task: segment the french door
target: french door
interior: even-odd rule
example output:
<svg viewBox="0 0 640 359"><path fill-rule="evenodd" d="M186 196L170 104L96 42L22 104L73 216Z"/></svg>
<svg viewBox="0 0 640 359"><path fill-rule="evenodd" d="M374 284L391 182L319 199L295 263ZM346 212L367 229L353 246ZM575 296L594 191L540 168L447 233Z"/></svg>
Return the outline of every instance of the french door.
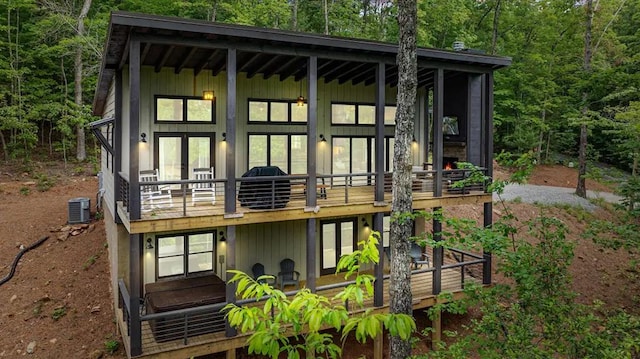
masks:
<svg viewBox="0 0 640 359"><path fill-rule="evenodd" d="M160 180L170 181L171 180L194 179L193 172L193 168L207 168L213 166L214 152L214 145L215 141L214 134L190 133L155 133L155 141L154 162L159 171ZM172 189L179 189L180 185L174 185Z"/></svg>
<svg viewBox="0 0 640 359"><path fill-rule="evenodd" d="M342 255L351 254L356 246L357 240L357 218L349 218L343 219L321 222L321 275L323 275L335 273L337 264Z"/></svg>

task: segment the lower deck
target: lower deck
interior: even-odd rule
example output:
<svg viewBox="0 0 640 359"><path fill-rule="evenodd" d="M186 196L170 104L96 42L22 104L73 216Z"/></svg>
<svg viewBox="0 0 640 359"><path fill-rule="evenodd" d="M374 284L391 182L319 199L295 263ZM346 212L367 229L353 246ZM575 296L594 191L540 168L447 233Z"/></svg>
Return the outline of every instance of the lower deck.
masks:
<svg viewBox="0 0 640 359"><path fill-rule="evenodd" d="M224 321L214 320L203 324L219 328L209 333L193 336L188 335L189 330L187 326L183 327L185 336L171 340L157 341L157 333L152 320L146 320L143 314L142 321L142 354L138 357L151 358L164 358L189 357L226 351L245 346L248 338L248 334L239 334L232 336L226 336ZM452 292L454 300L460 298L465 285L472 283L477 284L482 282L481 269L476 262L467 266L460 266L446 265L441 268L441 292ZM419 268L413 271L411 282L413 310L428 308L443 299L438 299L433 290L433 282L434 268ZM343 288L334 286L340 283L344 277L332 275L318 277L317 282L318 288L317 293L330 298L339 292ZM387 275L384 281L384 305L374 308L378 311L387 312L389 304L389 280ZM127 333L126 312L118 310L118 320L122 333ZM189 319L188 315L177 316L176 325L183 325L188 323ZM373 308L373 299L369 298L365 303L365 308ZM352 312L358 312L364 308L346 307ZM129 352L129 341L125 336L125 344ZM260 305L260 301L256 304L248 303L244 305ZM216 308L220 308L227 303L222 303ZM212 318L210 310L208 316ZM326 290L322 287L331 287ZM204 312L200 312L200 318Z"/></svg>

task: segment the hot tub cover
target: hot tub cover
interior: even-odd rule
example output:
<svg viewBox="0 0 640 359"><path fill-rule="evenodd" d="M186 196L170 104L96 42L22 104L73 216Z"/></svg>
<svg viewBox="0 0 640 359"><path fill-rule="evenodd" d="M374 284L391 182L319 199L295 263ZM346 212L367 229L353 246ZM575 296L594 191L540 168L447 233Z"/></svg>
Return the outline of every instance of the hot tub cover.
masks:
<svg viewBox="0 0 640 359"><path fill-rule="evenodd" d="M287 179L267 180L262 181L258 180L253 181L242 181L239 190L238 199L242 205L254 209L272 209L285 207L289 201L291 193L291 187L290 180ZM277 166L259 166L252 168L241 176L245 178L269 176L284 176L288 175Z"/></svg>

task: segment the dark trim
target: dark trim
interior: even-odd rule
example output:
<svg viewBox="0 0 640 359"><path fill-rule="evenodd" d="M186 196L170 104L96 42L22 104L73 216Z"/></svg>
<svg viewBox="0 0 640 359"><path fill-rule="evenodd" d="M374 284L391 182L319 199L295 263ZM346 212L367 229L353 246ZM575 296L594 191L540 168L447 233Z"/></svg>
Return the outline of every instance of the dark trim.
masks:
<svg viewBox="0 0 640 359"><path fill-rule="evenodd" d="M307 113L307 161L308 186L315 189L317 181L317 165L318 131L317 127L318 113L318 101L317 97L318 93L317 86L318 78L317 74L318 58L313 56L308 59L307 68L307 92L308 96ZM317 190L308 190L306 194L306 206L315 208L317 204ZM289 160L292 158L289 155Z"/></svg>
<svg viewBox="0 0 640 359"><path fill-rule="evenodd" d="M140 304L142 280L143 273L141 269L142 259L142 234L129 234L129 295L130 301L129 305L130 313L129 323L130 345L130 352L131 356L139 356L142 352L142 339L140 315Z"/></svg>
<svg viewBox="0 0 640 359"><path fill-rule="evenodd" d="M340 223L353 223L353 250L357 250L358 234L359 225L358 221L358 217L344 217L340 218L320 221L320 274L323 275L331 274L335 273L336 267L328 268L324 269L324 262L323 255L324 243L323 226L326 224L335 224L336 226L335 248L336 254L336 266L341 256L341 246L339 246L341 238L341 234Z"/></svg>
<svg viewBox="0 0 640 359"><path fill-rule="evenodd" d="M154 95L153 120L155 124L216 124L216 99L214 98L211 102L211 121L188 121L188 100L202 100L202 97L194 96L163 95L156 94ZM162 121L158 120L158 99L176 99L183 100L182 107L183 114L183 119L180 121Z"/></svg>
<svg viewBox="0 0 640 359"><path fill-rule="evenodd" d="M444 248L441 246L437 246L433 248L433 263L434 269L432 279L432 285L433 295L439 295L442 289L442 269L444 252ZM438 242L442 240L442 223L435 218L433 221L433 237L434 241ZM433 213L441 209L441 207L433 207Z"/></svg>
<svg viewBox="0 0 640 359"><path fill-rule="evenodd" d="M384 144L386 143L388 148L389 142L384 135L385 129L384 124L385 104L384 106L385 96L385 85L384 81L386 68L384 63L377 64L375 73L376 79L375 104L375 140L376 145L374 149L375 153L375 168L377 169L376 173L375 190L375 201L384 201L384 180L385 162ZM389 162L387 155L387 165ZM382 146L379 144L384 141Z"/></svg>
<svg viewBox="0 0 640 359"><path fill-rule="evenodd" d="M306 286L311 292L316 293L316 250L317 252L316 243L316 218L309 218L306 222L306 232L307 236L306 249L306 272L307 270ZM314 192L313 190L308 192Z"/></svg>
<svg viewBox="0 0 640 359"><path fill-rule="evenodd" d="M105 137L102 132L101 128L107 125L107 137L109 133L109 128L114 124L114 118L106 118L89 123L88 127L89 126L91 131L100 143L107 151L109 155L113 155L114 151L113 147L109 141L109 139ZM109 159L107 155L107 169L109 167L108 161Z"/></svg>
<svg viewBox="0 0 640 359"><path fill-rule="evenodd" d="M297 99L287 100L289 99L269 99L251 98L247 98L247 123L250 125L286 125L290 126L301 125L303 126L307 124L308 120L308 113L307 116L307 120L303 122L292 121L292 114L291 105L297 105ZM251 121L250 110L250 102L267 102L267 121ZM271 121L271 103L287 103L287 121ZM305 102L308 106L308 98Z"/></svg>
<svg viewBox="0 0 640 359"><path fill-rule="evenodd" d="M373 216L373 230L377 231L380 235L378 246L377 246L379 254L379 262L374 268L374 273L376 280L374 284L374 307L380 307L384 305L384 266L385 256L384 251L383 230L383 226L384 213L375 213Z"/></svg>
<svg viewBox="0 0 640 359"><path fill-rule="evenodd" d="M434 190L434 196L438 197L442 196L442 182L443 130L444 93L444 72L442 69L438 69L434 80L433 103L433 137L434 141L433 154L433 165L436 171Z"/></svg>
<svg viewBox="0 0 640 359"><path fill-rule="evenodd" d="M117 211L117 203L122 200L121 196L123 192L121 188L122 184L119 173L122 171L122 144L124 139L122 138L123 126L123 105L123 80L122 71L118 70L115 75L115 106L114 113L115 117L114 124L114 156L113 160L114 164L113 169L114 176L113 177L114 182L113 185L114 190L113 197L114 219L116 223L121 224L123 223Z"/></svg>
<svg viewBox="0 0 640 359"><path fill-rule="evenodd" d="M225 295L227 303L236 303L236 298L235 294L236 290L236 282L231 283L228 275L230 275L229 270L236 270L236 226L227 226L225 233L226 233L226 291ZM236 329L230 326L228 320L227 320L225 333L227 337L232 337L237 335ZM233 199L235 200L235 195Z"/></svg>

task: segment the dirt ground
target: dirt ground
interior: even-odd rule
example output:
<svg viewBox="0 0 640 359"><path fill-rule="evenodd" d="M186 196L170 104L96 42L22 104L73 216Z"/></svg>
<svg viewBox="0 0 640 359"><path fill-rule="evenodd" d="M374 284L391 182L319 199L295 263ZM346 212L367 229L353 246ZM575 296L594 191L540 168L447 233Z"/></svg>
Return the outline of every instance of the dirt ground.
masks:
<svg viewBox="0 0 640 359"><path fill-rule="evenodd" d="M126 357L122 348L111 354L107 354L105 345L120 339L115 325L109 283L109 273L105 234L102 221L94 219L87 228L66 228L68 200L77 197L91 198L92 218L95 218L95 197L97 189L97 178L81 168L66 169L57 164L38 164L29 172L23 172L18 168L0 167L0 277L7 275L21 245L28 246L44 236L49 236L48 240L23 256L12 279L0 287L0 357L21 357L26 355L29 344L36 343L30 358L71 358ZM579 300L588 304L597 298L612 307L638 308L638 298L632 295L638 292L637 273L629 271L629 257L626 253L604 250L578 236L588 219L581 220L559 209L545 209L565 220L572 230L568 239L577 242L576 255L572 268L575 290L581 294ZM576 170L561 166L539 166L528 183L554 186L575 187ZM514 213L523 219L535 216L542 209L529 204L511 204ZM355 358L370 352L370 346L347 345L345 358ZM458 329L466 319L462 317L445 317L444 323L445 329ZM37 187L47 179L55 181L53 187L41 193ZM607 186L588 181L587 188L600 191L609 190ZM418 313L421 328L427 323L424 314ZM67 232L60 229L79 232L63 240ZM425 341L419 343L419 350L426 350L427 345ZM466 211L476 212L478 208L459 209L461 214ZM498 216L502 213L496 204L494 216ZM609 215L603 211L594 215L605 217ZM507 175L498 169L498 177ZM634 274L636 284L631 284Z"/></svg>

